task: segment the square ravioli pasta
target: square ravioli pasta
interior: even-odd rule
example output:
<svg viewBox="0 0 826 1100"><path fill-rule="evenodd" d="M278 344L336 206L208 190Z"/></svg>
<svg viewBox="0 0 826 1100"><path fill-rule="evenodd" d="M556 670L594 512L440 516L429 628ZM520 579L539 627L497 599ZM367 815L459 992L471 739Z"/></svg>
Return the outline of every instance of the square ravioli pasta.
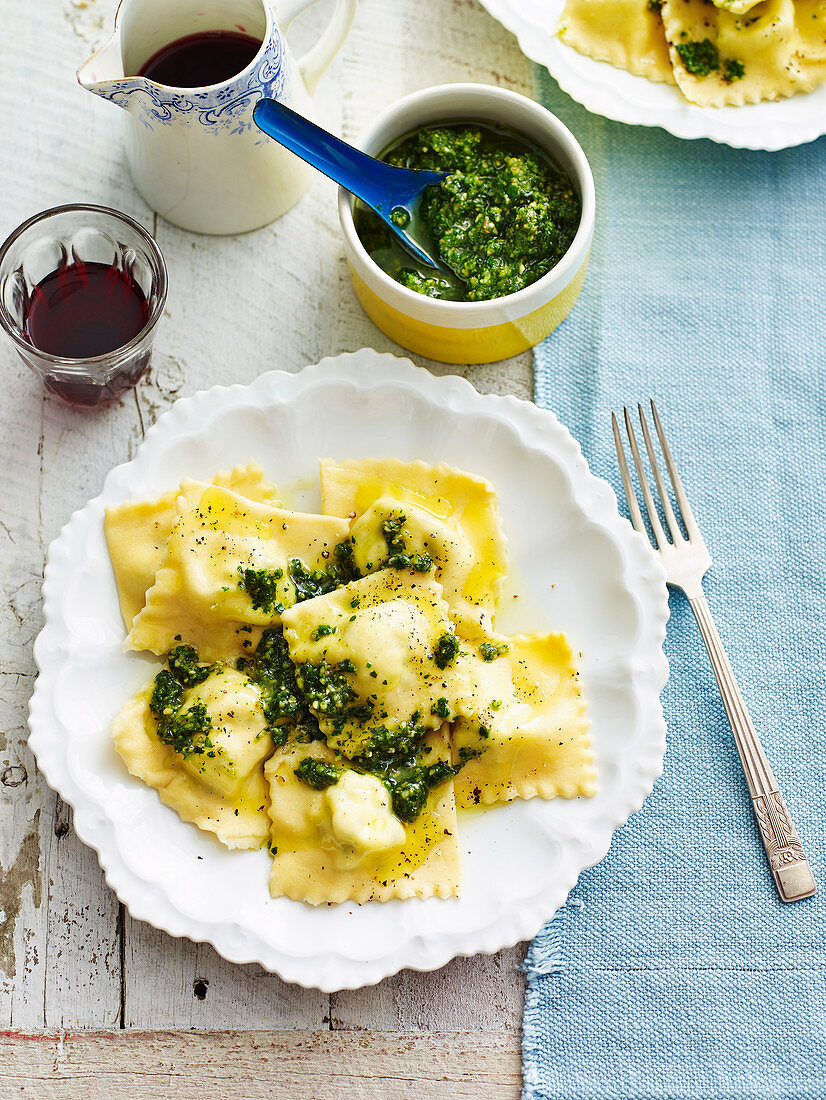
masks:
<svg viewBox="0 0 826 1100"><path fill-rule="evenodd" d="M276 506L280 504L276 487L265 480L263 469L252 461L245 466L237 466L227 473L219 471L208 483L186 478L175 488L152 500L129 501L106 508L104 530L109 554L116 580L121 611L127 630L144 605L146 592L152 585L165 557L167 542L175 522L181 513L195 507L209 484L227 488L246 498Z"/></svg>
<svg viewBox="0 0 826 1100"><path fill-rule="evenodd" d="M458 699L451 734L456 771L455 796L459 808L505 802L516 798L591 797L597 792L596 777L585 704L571 648L562 634L523 634L510 637L479 631L471 638L463 637L457 661L461 682L469 686L467 694Z"/></svg>
<svg viewBox="0 0 826 1100"><path fill-rule="evenodd" d="M197 504L181 513L168 537L164 560L126 639L126 648L163 655L181 639L194 646L205 660L224 658L252 648L262 628L278 620L282 611L326 578L329 583L335 583L325 571L337 545L346 538L348 525L344 520L288 511L250 500L222 487L210 487L202 494Z"/></svg>
<svg viewBox="0 0 826 1100"><path fill-rule="evenodd" d="M413 822L401 822L392 812L387 790L378 778L337 764L332 750L321 741L289 745L276 751L264 768L270 789L271 855L270 893L274 898L283 896L315 905L438 896L445 899L457 895L462 884L452 780L445 781L429 792L427 802ZM450 751L443 733L430 732L426 746L433 761L449 762ZM307 760L328 776L314 786L300 780L296 772L307 771Z"/></svg>
<svg viewBox="0 0 826 1100"><path fill-rule="evenodd" d="M229 849L260 848L269 834L268 793L262 766L275 747L266 727L260 689L243 674L234 670L204 668L205 678L184 687L166 667L157 678L125 703L112 725L114 745L130 773L158 791L160 799L183 819L210 833Z"/></svg>
<svg viewBox="0 0 826 1100"><path fill-rule="evenodd" d="M458 621L480 621L493 614L507 570L506 542L501 527L497 494L486 480L445 465L430 466L421 461L407 462L391 458L338 461L322 459L320 465L323 514L345 517L352 521L350 533L355 565L363 575L383 568L390 563L422 569L442 585L452 616Z"/></svg>
<svg viewBox="0 0 826 1100"><path fill-rule="evenodd" d="M699 106L718 107L778 99L811 90L821 78L809 65L798 25L799 14L794 0L766 0L751 7L746 14L716 7L701 0L662 0L662 16L676 80L685 97ZM810 34L812 20L810 16L802 21Z"/></svg>
<svg viewBox="0 0 826 1100"><path fill-rule="evenodd" d="M675 84L665 33L659 11L645 0L567 0L557 33L564 43L584 55L610 64L653 81Z"/></svg>
<svg viewBox="0 0 826 1100"><path fill-rule="evenodd" d="M441 726L443 709L450 706L457 689L453 668L458 646L440 585L411 572L387 569L288 609L281 618L298 684L331 747L351 758L368 752L375 739L406 737L416 727L431 729Z"/></svg>

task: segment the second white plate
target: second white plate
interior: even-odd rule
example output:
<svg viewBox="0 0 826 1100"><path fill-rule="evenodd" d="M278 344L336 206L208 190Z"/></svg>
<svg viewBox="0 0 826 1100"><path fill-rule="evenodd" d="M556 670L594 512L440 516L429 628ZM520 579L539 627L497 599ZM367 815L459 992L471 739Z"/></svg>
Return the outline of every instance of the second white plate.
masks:
<svg viewBox="0 0 826 1100"><path fill-rule="evenodd" d="M518 38L521 50L531 59L547 67L564 91L592 112L616 121L649 126L658 126L681 138L706 138L735 147L773 151L810 142L826 132L826 83L810 93L779 100L736 107L702 108L686 101L676 87L656 83L580 54L561 42L555 34L566 0L481 0L483 7Z"/></svg>
<svg viewBox="0 0 826 1100"><path fill-rule="evenodd" d="M405 967L435 970L457 954L489 953L533 935L564 901L581 870L603 858L615 829L640 805L663 767L664 725L659 696L668 672L662 651L668 606L662 569L647 545L619 515L611 487L591 475L576 443L552 415L513 398L481 396L463 379L435 377L406 361L366 350L322 362L295 375L272 372L248 386L218 387L177 402L149 433L133 461L111 471L100 496L74 515L49 550L44 587L45 625L34 648L40 674L30 708L31 746L48 781L73 807L76 833L97 851L109 883L134 916L176 935L209 942L230 961L259 963L288 980L330 991L370 984ZM320 457L392 456L449 463L487 477L499 491L516 584L499 621L502 628L564 629L582 655L582 669L598 758L601 791L594 799L519 802L464 817L460 824L465 873L464 896L450 901L435 899L314 908L267 894L267 852L229 852L162 805L155 792L129 776L113 749L108 727L125 698L148 679L156 665L122 649L124 633L102 528L104 506L131 498L149 497L178 483L182 476L204 477L255 457L278 485L317 484L316 461ZM308 488L293 502L301 508L318 508L318 490Z"/></svg>

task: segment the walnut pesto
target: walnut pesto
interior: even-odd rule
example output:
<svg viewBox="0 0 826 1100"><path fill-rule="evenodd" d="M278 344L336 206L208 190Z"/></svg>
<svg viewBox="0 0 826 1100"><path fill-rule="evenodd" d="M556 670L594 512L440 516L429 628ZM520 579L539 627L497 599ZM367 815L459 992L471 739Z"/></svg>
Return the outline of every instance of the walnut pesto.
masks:
<svg viewBox="0 0 826 1100"><path fill-rule="evenodd" d="M489 300L517 292L547 274L568 250L576 234L581 214L581 202L570 181L540 149L512 131L472 121L424 127L400 140L380 157L393 166L447 172L445 180L426 189L418 212L434 243L439 258L457 278L450 278L414 261L378 216L362 206L356 207L355 224L362 243L380 267L407 288L432 297L471 302Z"/></svg>

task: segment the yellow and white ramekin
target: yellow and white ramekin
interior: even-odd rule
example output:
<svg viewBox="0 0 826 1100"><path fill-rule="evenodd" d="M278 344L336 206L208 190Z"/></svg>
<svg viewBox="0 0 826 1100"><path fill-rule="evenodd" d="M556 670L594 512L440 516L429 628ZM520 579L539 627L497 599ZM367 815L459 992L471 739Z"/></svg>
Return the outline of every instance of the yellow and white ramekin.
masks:
<svg viewBox="0 0 826 1100"><path fill-rule="evenodd" d="M406 349L441 362L482 364L516 355L540 342L568 315L582 288L594 231L595 199L593 176L584 152L569 130L545 108L522 95L493 86L466 83L442 85L416 92L394 103L375 119L361 138L360 148L376 156L399 138L425 124L469 120L498 123L515 130L547 152L572 181L582 201L580 226L568 251L550 272L519 292L488 301L469 303L437 300L405 288L376 265L359 240L353 221L353 196L342 188L339 192L339 212L352 281L362 307L379 328Z"/></svg>

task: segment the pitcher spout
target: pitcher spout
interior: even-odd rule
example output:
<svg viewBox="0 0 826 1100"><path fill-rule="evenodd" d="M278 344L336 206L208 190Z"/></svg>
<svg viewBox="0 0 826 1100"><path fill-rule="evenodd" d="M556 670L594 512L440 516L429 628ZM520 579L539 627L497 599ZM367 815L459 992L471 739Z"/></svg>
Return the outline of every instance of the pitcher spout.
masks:
<svg viewBox="0 0 826 1100"><path fill-rule="evenodd" d="M125 80L120 34L117 30L109 40L77 70L77 80L82 87L105 98L112 98L112 83Z"/></svg>

